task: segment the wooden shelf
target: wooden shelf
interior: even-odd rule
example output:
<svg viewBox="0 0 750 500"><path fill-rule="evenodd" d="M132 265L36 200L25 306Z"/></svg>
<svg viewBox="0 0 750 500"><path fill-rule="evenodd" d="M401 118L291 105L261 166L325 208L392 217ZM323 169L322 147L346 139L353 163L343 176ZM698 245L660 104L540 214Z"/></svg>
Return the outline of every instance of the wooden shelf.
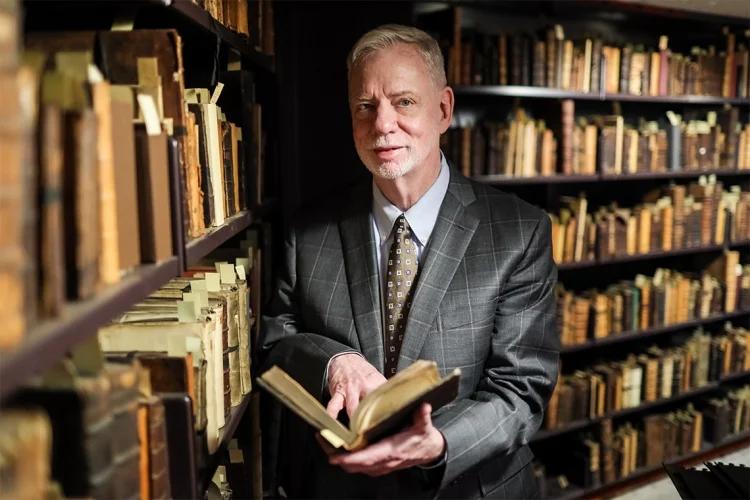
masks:
<svg viewBox="0 0 750 500"><path fill-rule="evenodd" d="M231 30L216 20L203 8L189 0L155 0L159 3L163 3L167 5L176 12L193 23L199 28L216 36L227 45L241 54L256 66L270 72L275 72L274 60L273 56L261 53L251 46L250 41L247 37Z"/></svg>
<svg viewBox="0 0 750 500"><path fill-rule="evenodd" d="M211 36L237 52L254 67L270 73L275 73L274 57L260 52L253 47L249 38L229 29L211 16L206 10L189 0L67 0L63 2L56 0L25 0L24 11L34 16L35 27L62 29L110 29L113 20L123 15L134 17L136 29L171 28Z"/></svg>
<svg viewBox="0 0 750 500"><path fill-rule="evenodd" d="M610 259L600 260L591 260L575 262L564 262L557 265L559 271L578 270L584 268L599 267L630 262L642 260L646 260L666 258L677 256L720 251L726 248L740 248L746 246L750 247L750 240L741 240L743 241L731 242L725 245L714 245L683 248L668 251L652 252L640 254L619 256Z"/></svg>
<svg viewBox="0 0 750 500"><path fill-rule="evenodd" d="M608 498L610 495L602 495L599 493L621 486L623 486L647 475L663 471L663 465L683 465L701 458L711 456L715 456L724 449L731 447L744 441L750 441L750 431L745 431L741 433L727 436L723 441L700 450L665 460L663 464L654 465L640 468L627 476L617 480L597 486L585 489L577 488L570 493L559 497L554 497L554 500L572 500L596 495L602 498Z"/></svg>
<svg viewBox="0 0 750 500"><path fill-rule="evenodd" d="M737 177L750 176L750 169L739 170L735 169L717 169L700 171L688 170L683 170L671 172L644 172L632 174L602 174L580 175L564 175L558 174L550 176L518 177L511 177L503 175L488 175L474 176L473 179L479 182L499 186L534 185L577 184L584 184L604 182L615 182L626 181L630 182L673 179L678 178L685 179L698 178L704 175L715 175L719 177Z"/></svg>
<svg viewBox="0 0 750 500"><path fill-rule="evenodd" d="M750 315L750 311L746 310L741 310L732 312L674 324L655 327L638 331L624 332L619 334L615 334L599 339L576 345L562 345L560 353L565 354L583 351L607 345L610 345L639 339L643 339L707 324L717 322L730 320L745 316Z"/></svg>
<svg viewBox="0 0 750 500"><path fill-rule="evenodd" d="M66 306L59 317L46 320L28 332L25 338L15 351L8 353L0 353L0 399L4 398L30 377L50 367L65 355L71 347L96 333L97 328L107 323L119 313L123 312L180 273L180 262L175 256L158 264L144 265L118 283L104 290L91 299L72 303Z"/></svg>
<svg viewBox="0 0 750 500"><path fill-rule="evenodd" d="M245 210L226 219L223 225L212 229L206 234L187 243L185 253L187 266L193 265L229 239L249 227L253 219L250 211Z"/></svg>
<svg viewBox="0 0 750 500"><path fill-rule="evenodd" d="M635 407L627 408L613 412L608 413L600 417L580 420L572 422L560 428L539 431L532 437L531 442L539 442L546 439L570 433L585 428L602 421L602 420L619 418L657 408L673 403L692 398L692 397L713 391L721 387L721 384L738 380L750 376L750 371L731 374L716 381L710 381L706 385L688 390L671 397L645 403Z"/></svg>
<svg viewBox="0 0 750 500"><path fill-rule="evenodd" d="M453 89L457 96L488 96L519 97L549 99L568 99L611 102L613 101L674 104L713 105L731 104L744 105L750 104L750 99L744 98L727 98L712 96L643 96L628 94L621 94L589 93L563 90L555 88L511 85L476 85L472 86L457 86Z"/></svg>
<svg viewBox="0 0 750 500"><path fill-rule="evenodd" d="M219 445L215 452L207 456L205 462L205 468L198 473L201 483L198 491L206 491L217 468L221 461L222 457L235 433L244 415L248 408L251 397L251 393L244 395L241 403L230 410L230 415L229 419L221 430L221 436Z"/></svg>

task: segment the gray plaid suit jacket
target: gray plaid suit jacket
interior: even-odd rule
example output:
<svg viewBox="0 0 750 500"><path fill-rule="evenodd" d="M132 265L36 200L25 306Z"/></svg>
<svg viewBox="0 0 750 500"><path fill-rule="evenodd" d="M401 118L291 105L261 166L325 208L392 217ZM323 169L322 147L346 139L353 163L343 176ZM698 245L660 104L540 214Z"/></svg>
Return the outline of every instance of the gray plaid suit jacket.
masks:
<svg viewBox="0 0 750 500"><path fill-rule="evenodd" d="M546 214L516 197L468 180L451 167L450 183L424 256L398 362L399 371L419 359L435 360L443 375L458 367L462 372L458 399L433 414L433 422L446 438L447 450L444 467L428 471L416 468L375 479L360 475L348 475L328 465L318 446L309 439L313 429L292 418L283 435L294 444L282 448L292 452L291 476L285 488L294 496L355 497L470 497L516 498L533 494L527 463L534 457L526 444L538 428L558 373L559 343L555 328L555 288L557 272L551 256L550 222ZM328 396L324 374L330 357L349 350L359 352L382 373L384 363L381 300L371 221L371 186L368 182L351 191L348 201L332 200L302 214L291 229L285 245L285 264L274 300L262 327L261 355L266 365L277 364L323 401ZM522 468L528 473L522 478L517 474Z"/></svg>

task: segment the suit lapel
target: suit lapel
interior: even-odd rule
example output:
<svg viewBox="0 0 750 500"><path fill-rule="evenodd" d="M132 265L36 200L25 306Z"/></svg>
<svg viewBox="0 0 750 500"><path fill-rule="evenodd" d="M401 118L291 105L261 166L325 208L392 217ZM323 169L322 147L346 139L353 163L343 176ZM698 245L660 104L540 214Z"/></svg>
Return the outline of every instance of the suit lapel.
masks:
<svg viewBox="0 0 750 500"><path fill-rule="evenodd" d="M430 328L434 322L438 311L438 307L459 265L479 223L479 219L465 208L476 199L471 184L452 167L450 170L451 180L427 247L408 318L398 364L399 372L417 360Z"/></svg>
<svg viewBox="0 0 750 500"><path fill-rule="evenodd" d="M341 236L347 280L354 320L361 350L366 359L382 372L384 368L380 297L379 277L376 260L375 245L370 216L371 208L371 184L365 183L353 190L352 195L340 218L339 227Z"/></svg>

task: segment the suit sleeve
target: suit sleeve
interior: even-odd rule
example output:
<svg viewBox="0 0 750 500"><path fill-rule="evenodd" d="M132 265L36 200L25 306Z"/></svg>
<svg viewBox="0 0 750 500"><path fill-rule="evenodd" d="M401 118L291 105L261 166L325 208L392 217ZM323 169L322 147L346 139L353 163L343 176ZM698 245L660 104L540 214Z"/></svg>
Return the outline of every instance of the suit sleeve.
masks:
<svg viewBox="0 0 750 500"><path fill-rule="evenodd" d="M546 216L541 216L532 233L522 256L506 283L502 286L496 311L490 351L486 360L483 375L474 394L470 397L456 401L434 416L434 424L444 435L446 442L446 463L440 487L444 487L463 473L487 458L510 453L527 443L541 425L544 410L557 378L558 370L559 342L555 326L555 290L557 271L551 256L550 222Z"/></svg>
<svg viewBox="0 0 750 500"><path fill-rule="evenodd" d="M292 227L284 244L284 260L274 296L268 310L268 314L263 315L259 344L261 372L276 364L298 382L309 392L320 399L327 393L326 375L328 363L333 356L347 352L358 352L350 346L338 342L318 333L305 331L301 320L297 273L296 231Z"/></svg>

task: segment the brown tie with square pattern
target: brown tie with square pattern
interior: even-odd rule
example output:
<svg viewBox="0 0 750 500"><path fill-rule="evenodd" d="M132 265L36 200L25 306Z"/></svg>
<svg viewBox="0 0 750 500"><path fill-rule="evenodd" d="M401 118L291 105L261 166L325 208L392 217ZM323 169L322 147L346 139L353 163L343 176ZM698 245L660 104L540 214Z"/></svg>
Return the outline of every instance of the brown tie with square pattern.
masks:
<svg viewBox="0 0 750 500"><path fill-rule="evenodd" d="M388 379L395 374L400 350L402 344L407 318L418 273L417 251L410 228L403 214L396 221L394 225L395 230L394 238L388 258L387 269L385 311L385 337L384 341L385 357L385 375Z"/></svg>

